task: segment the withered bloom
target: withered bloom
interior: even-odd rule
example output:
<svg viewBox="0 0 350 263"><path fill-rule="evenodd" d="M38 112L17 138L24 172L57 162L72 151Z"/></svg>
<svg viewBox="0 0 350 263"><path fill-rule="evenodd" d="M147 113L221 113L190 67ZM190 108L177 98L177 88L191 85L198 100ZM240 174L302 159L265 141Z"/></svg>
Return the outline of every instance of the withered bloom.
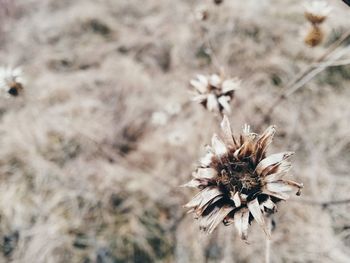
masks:
<svg viewBox="0 0 350 263"><path fill-rule="evenodd" d="M230 103L234 95L235 90L240 89L240 81L236 78L229 79L225 79L215 74L209 76L201 75L197 75L197 78L190 81L191 86L195 88L196 94L192 100L200 103L207 109L212 112L218 112L223 113L223 110L230 114L231 110Z"/></svg>
<svg viewBox="0 0 350 263"><path fill-rule="evenodd" d="M313 24L320 24L324 22L330 13L332 9L332 7L330 7L326 1L320 0L316 0L312 1L308 1L305 5L305 16L308 21Z"/></svg>
<svg viewBox="0 0 350 263"><path fill-rule="evenodd" d="M304 39L305 44L306 44L311 47L314 47L319 45L323 40L325 35L321 27L317 25L313 25L308 31Z"/></svg>
<svg viewBox="0 0 350 263"><path fill-rule="evenodd" d="M18 96L23 89L23 82L24 82L22 74L22 70L19 68L2 67L1 69L0 67L0 91L4 91L9 95L14 96Z"/></svg>
<svg viewBox="0 0 350 263"><path fill-rule="evenodd" d="M254 220L264 229L265 233L269 235L265 224L264 215L276 212L276 203L282 200L287 200L292 192L299 195L303 185L283 178L291 168L291 164L288 160L293 152L283 152L267 156L266 151L275 133L275 126L270 126L261 136L251 132L249 126L244 126L242 134L238 137L233 136L228 118L224 116L221 126L224 141L214 134L212 138L212 145L208 146L207 153L200 161L200 167L193 174L193 179L183 186L198 188L200 190L185 207L194 213L199 222L200 228L210 234L221 221L226 225L234 224L241 238L247 240L248 225Z"/></svg>

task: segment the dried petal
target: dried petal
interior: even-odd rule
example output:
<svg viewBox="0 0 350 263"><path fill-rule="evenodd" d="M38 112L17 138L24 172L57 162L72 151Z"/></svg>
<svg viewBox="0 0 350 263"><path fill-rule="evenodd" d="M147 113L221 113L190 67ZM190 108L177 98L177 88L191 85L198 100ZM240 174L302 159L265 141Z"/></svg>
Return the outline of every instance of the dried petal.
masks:
<svg viewBox="0 0 350 263"><path fill-rule="evenodd" d="M263 171L271 166L278 164L285 160L294 154L293 152L285 152L281 153L273 154L264 159L257 165L256 169L256 173L260 175L263 175Z"/></svg>
<svg viewBox="0 0 350 263"><path fill-rule="evenodd" d="M247 234L249 223L249 213L248 209L243 209L245 208L241 209L234 214L234 220L235 226L241 239L246 240L247 240Z"/></svg>
<svg viewBox="0 0 350 263"><path fill-rule="evenodd" d="M225 80L222 85L222 91L223 93L227 93L233 91L234 91L240 88L240 84L241 84L240 80L236 79L227 79L229 80Z"/></svg>
<svg viewBox="0 0 350 263"><path fill-rule="evenodd" d="M220 156L227 153L227 149L226 146L220 138L215 134L214 134L212 138L212 148L213 148L216 155Z"/></svg>
<svg viewBox="0 0 350 263"><path fill-rule="evenodd" d="M207 105L206 105L208 110L213 112L218 111L219 111L219 106L216 96L213 94L209 94L207 97Z"/></svg>
<svg viewBox="0 0 350 263"><path fill-rule="evenodd" d="M230 99L230 97L228 96L222 96L218 98L218 101L220 105L224 108L226 112L231 113L231 108L229 103Z"/></svg>
<svg viewBox="0 0 350 263"><path fill-rule="evenodd" d="M269 235L268 231L267 230L263 215L260 209L259 203L257 199L254 199L247 204L247 205L250 212L252 214L254 218L257 222L263 229L266 234Z"/></svg>

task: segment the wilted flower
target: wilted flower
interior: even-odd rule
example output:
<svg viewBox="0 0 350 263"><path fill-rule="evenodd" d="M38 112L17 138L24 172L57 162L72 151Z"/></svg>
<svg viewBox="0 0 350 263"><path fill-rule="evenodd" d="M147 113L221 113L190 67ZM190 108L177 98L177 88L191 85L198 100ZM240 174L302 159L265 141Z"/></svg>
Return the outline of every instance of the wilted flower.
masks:
<svg viewBox="0 0 350 263"><path fill-rule="evenodd" d="M323 22L328 16L332 10L332 6L331 8L326 1L320 0L316 0L312 1L308 1L304 6L305 6L305 18L313 24L319 24Z"/></svg>
<svg viewBox="0 0 350 263"><path fill-rule="evenodd" d="M226 226L233 223L242 239L247 239L248 226L254 219L264 229L265 233L269 235L265 224L264 215L276 212L276 202L288 199L290 194L295 192L298 196L303 185L292 181L283 179L291 167L291 163L287 161L293 152L283 152L267 156L266 151L275 133L275 126L270 126L261 136L251 132L249 126L245 125L242 134L238 137L233 136L228 118L225 115L221 124L224 141L214 134L212 138L212 147L208 146L207 153L200 161L200 167L193 174L193 179L183 186L198 188L200 191L185 207L190 209L189 212L193 212L199 221L200 228L210 234L222 221Z"/></svg>
<svg viewBox="0 0 350 263"><path fill-rule="evenodd" d="M311 47L314 47L319 45L323 40L325 35L321 27L317 26L318 25L314 25L310 27L306 33L304 40L305 44L306 44Z"/></svg>
<svg viewBox="0 0 350 263"><path fill-rule="evenodd" d="M18 96L19 94L23 89L23 82L24 82L22 74L22 70L19 68L1 67L0 70L0 90L5 92L13 96Z"/></svg>
<svg viewBox="0 0 350 263"><path fill-rule="evenodd" d="M191 80L190 83L195 89L197 94L194 96L193 100L199 102L211 112L218 112L222 113L224 110L228 113L232 112L231 111L230 102L234 95L234 91L240 88L240 81L236 78L223 80L219 75L213 74L209 76L199 75L198 74L196 79Z"/></svg>

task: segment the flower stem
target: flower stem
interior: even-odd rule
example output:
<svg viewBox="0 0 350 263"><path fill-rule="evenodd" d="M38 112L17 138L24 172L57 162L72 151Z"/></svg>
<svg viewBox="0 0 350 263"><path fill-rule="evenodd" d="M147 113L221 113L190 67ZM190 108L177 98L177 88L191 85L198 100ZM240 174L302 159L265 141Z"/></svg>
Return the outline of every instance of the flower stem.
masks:
<svg viewBox="0 0 350 263"><path fill-rule="evenodd" d="M270 259L271 243L271 238L269 238L266 234L265 238L266 242L265 247L265 263L270 263ZM271 228L272 224L272 220L269 216L269 218L267 218L267 230L270 236L271 236Z"/></svg>

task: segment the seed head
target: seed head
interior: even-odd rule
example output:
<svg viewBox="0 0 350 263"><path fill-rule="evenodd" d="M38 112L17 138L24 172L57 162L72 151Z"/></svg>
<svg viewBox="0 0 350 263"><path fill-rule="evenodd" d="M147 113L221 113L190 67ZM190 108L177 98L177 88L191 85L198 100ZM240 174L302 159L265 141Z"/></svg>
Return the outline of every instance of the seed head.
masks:
<svg viewBox="0 0 350 263"><path fill-rule="evenodd" d="M13 96L17 96L22 92L24 80L22 74L22 70L19 68L1 67L0 70L0 91L1 93Z"/></svg>
<svg viewBox="0 0 350 263"><path fill-rule="evenodd" d="M266 151L275 133L275 126L269 126L262 135L251 133L249 125L245 125L243 131L239 137L233 136L228 118L224 116L221 126L224 141L214 133L211 146L208 146L207 153L200 161L200 165L193 175L193 179L183 186L196 188L200 190L185 207L195 214L195 218L199 220L200 228L209 234L222 222L226 225L234 224L241 238L247 240L248 225L254 220L264 229L265 233L269 235L265 224L264 215L276 212L276 203L282 200L287 200L294 191L298 196L303 185L283 178L291 168L291 164L288 160L293 152L283 152L267 156Z"/></svg>
<svg viewBox="0 0 350 263"><path fill-rule="evenodd" d="M231 112L230 102L234 95L235 90L240 88L240 82L237 78L227 79L224 80L223 78L216 74L206 76L204 75L197 75L197 78L190 81L191 86L195 89L196 93L192 100L200 103L208 110L212 112L218 112L222 113L224 110L227 114Z"/></svg>
<svg viewBox="0 0 350 263"><path fill-rule="evenodd" d="M312 25L306 35L304 41L308 46L313 47L317 46L323 41L324 37L324 33L321 27L320 27L316 25Z"/></svg>
<svg viewBox="0 0 350 263"><path fill-rule="evenodd" d="M323 23L330 13L332 9L332 7L330 7L326 1L320 0L316 0L312 1L308 1L304 6L305 6L305 13L304 13L307 20L313 24L319 24Z"/></svg>

